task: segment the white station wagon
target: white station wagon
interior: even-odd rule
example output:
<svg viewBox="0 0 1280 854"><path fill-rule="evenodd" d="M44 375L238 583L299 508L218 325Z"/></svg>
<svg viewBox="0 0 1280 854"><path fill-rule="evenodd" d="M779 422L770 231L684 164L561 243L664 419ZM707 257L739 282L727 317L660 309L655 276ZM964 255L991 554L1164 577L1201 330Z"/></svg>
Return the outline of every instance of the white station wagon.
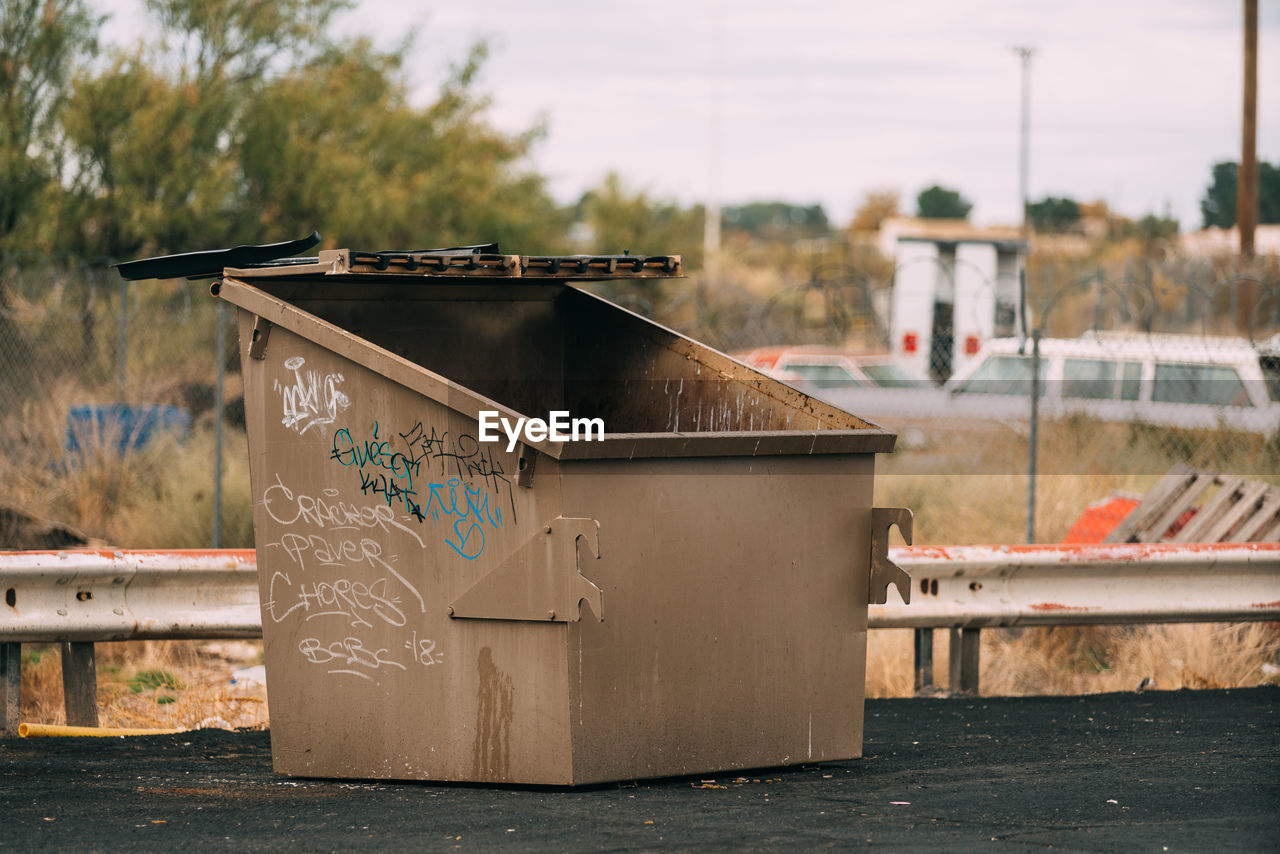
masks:
<svg viewBox="0 0 1280 854"><path fill-rule="evenodd" d="M1040 415L1050 420L1079 412L1106 421L1138 421L1155 425L1189 428L1224 428L1272 435L1280 431L1280 335L1256 346L1242 339L1187 335L1115 333L1099 333L1075 339L1045 339L1040 342ZM988 342L971 364L945 384L953 414L1024 420L1028 418L1032 371L1031 342L996 338Z"/></svg>
<svg viewBox="0 0 1280 854"><path fill-rule="evenodd" d="M744 363L783 381L813 389L882 388L914 388L930 383L924 376L916 376L897 362L891 355L882 353L851 353L819 346L795 345L778 345L758 348L733 355Z"/></svg>

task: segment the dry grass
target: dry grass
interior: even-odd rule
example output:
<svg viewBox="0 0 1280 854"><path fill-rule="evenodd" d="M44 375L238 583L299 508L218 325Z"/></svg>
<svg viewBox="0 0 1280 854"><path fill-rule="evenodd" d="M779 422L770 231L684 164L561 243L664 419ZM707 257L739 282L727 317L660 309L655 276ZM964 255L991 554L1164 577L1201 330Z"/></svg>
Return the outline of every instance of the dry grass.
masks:
<svg viewBox="0 0 1280 854"><path fill-rule="evenodd" d="M3 417L0 428L7 437L0 460L0 482L6 486L5 501L37 517L68 523L98 540L122 548L206 548L212 540L214 432L211 417L196 421L185 441L159 434L145 449L118 453L110 436L99 437L102 443L69 455L63 451L66 412L71 405L86 399L74 385L56 387L37 405L28 405ZM252 547L253 539L246 436L241 431L227 427L223 439L223 509L222 544L227 547Z"/></svg>
<svg viewBox="0 0 1280 854"><path fill-rule="evenodd" d="M984 696L1069 695L1119 691L1233 688L1280 683L1280 623L1250 623L1095 627L1067 627L983 631L980 682ZM138 642L99 645L99 709L101 725L145 728L266 727L269 723L265 689L259 685L231 684L230 673L261 661L261 643ZM908 697L914 695L913 631L900 629L869 631L866 680L867 697ZM65 723L58 648L26 648L22 688L22 720L55 724ZM935 686L947 691L948 632L935 631ZM171 674L178 686L154 688L156 673Z"/></svg>
<svg viewBox="0 0 1280 854"><path fill-rule="evenodd" d="M1026 542L1027 479L1026 475L896 474L891 472L876 476L875 506L896 506L912 508L914 519L914 542L918 544L972 545ZM1158 478L1138 475L1042 475L1037 478L1036 499L1036 539L1040 542L1059 542L1090 503L1106 497L1113 492L1144 493Z"/></svg>
<svg viewBox="0 0 1280 854"><path fill-rule="evenodd" d="M70 382L48 388L40 401L3 415L4 453L0 455L0 481L6 485L6 501L36 516L72 524L98 541L125 548L206 548L212 540L213 457L214 439L211 416L197 421L184 443L162 436L143 450L122 454L96 449L67 458L63 452L67 407L93 397ZM265 726L268 719L264 689L230 684L231 671L260 661L260 644L242 648L229 660L226 645L181 642L98 643L97 647L100 723L104 726L136 727ZM229 548L253 545L251 508L245 435L229 427L224 434L223 514L222 543ZM58 647L24 646L22 713L24 722L65 723ZM169 675L177 686L157 689L136 677L148 673Z"/></svg>
<svg viewBox="0 0 1280 854"><path fill-rule="evenodd" d="M266 728L268 716L265 688L257 683L231 682L232 671L261 662L261 643L255 642L207 643L167 641L97 644L99 724L105 727L144 728ZM61 657L56 646L25 646L22 680L22 721L61 725L66 722L61 677Z"/></svg>
<svg viewBox="0 0 1280 854"><path fill-rule="evenodd" d="M1076 694L1135 690L1139 685L1162 690L1246 687L1261 684L1280 684L1280 670L1274 666L1280 651L1280 633L1276 624L1246 623L1242 624L1186 624L1110 627L1032 629L1017 635L1007 631L985 632L981 678L987 693L1005 695L1045 694Z"/></svg>
<svg viewBox="0 0 1280 854"><path fill-rule="evenodd" d="M1022 630L985 630L982 635L980 692L990 696L1069 695L1138 690L1219 689L1280 683L1280 623L1246 623L1242 624L1184 624L1132 626L1034 628ZM913 631L898 629L868 632L867 697L908 697L914 693ZM934 631L934 685L948 691L948 632Z"/></svg>

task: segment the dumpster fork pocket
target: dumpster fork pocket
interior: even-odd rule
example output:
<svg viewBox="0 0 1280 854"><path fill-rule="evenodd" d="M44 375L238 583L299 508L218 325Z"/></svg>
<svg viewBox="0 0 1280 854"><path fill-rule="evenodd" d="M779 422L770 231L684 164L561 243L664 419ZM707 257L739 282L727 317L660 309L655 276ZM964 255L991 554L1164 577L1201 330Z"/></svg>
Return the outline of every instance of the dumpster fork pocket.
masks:
<svg viewBox="0 0 1280 854"><path fill-rule="evenodd" d="M533 537L457 598L448 609L452 618L553 622L576 622L581 620L581 602L588 602L598 621L604 621L602 590L580 572L579 541L586 538L588 550L596 560L600 557L599 524L595 519L558 517L541 527Z"/></svg>
<svg viewBox="0 0 1280 854"><path fill-rule="evenodd" d="M904 604L910 604L911 581L908 573L888 558L889 535L891 527L897 526L905 542L911 545L913 516L911 510L904 508L872 508L871 525L871 552L870 579L868 600L870 604L886 604L889 584L896 586Z"/></svg>

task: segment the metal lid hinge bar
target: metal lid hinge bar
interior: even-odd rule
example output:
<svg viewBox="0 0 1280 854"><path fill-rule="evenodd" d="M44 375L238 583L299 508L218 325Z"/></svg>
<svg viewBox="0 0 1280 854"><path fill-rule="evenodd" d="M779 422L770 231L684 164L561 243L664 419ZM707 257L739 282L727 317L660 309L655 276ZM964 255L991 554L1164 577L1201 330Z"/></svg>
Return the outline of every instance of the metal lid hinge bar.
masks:
<svg viewBox="0 0 1280 854"><path fill-rule="evenodd" d="M523 443L520 443L517 464L517 485L526 488L532 488L534 473L538 454L535 449Z"/></svg>
<svg viewBox="0 0 1280 854"><path fill-rule="evenodd" d="M266 348L273 323L260 316L255 316L248 353L250 357L256 360L264 360L266 355Z"/></svg>

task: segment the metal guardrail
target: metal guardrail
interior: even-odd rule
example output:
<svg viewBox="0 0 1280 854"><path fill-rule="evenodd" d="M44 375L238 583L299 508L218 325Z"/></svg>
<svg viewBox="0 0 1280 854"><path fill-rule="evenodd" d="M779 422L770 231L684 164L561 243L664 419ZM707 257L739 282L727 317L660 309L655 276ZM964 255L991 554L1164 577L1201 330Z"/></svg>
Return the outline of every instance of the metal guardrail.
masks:
<svg viewBox="0 0 1280 854"><path fill-rule="evenodd" d="M986 627L1280 620L1280 543L1155 544L916 547L891 550L890 557L911 575L914 589L910 606L895 600L869 607L869 628L915 628L915 687L919 693L933 687L933 629L949 628L949 685L953 692L979 693L980 633Z"/></svg>
<svg viewBox="0 0 1280 854"><path fill-rule="evenodd" d="M255 550L230 550L0 552L0 587L7 607L0 608L0 642L79 642L168 639L261 638L261 627Z"/></svg>
<svg viewBox="0 0 1280 854"><path fill-rule="evenodd" d="M16 735L20 714L21 642L61 642L64 695L68 723L77 727L98 725L94 642L154 639L209 639L261 637L261 627L255 550L101 551L0 552L0 590L5 604L0 605L0 735Z"/></svg>
<svg viewBox="0 0 1280 854"><path fill-rule="evenodd" d="M1059 625L1280 620L1280 543L1156 544L912 547L890 550L890 557L912 576L912 604L904 605L891 596L889 604L869 606L870 628L968 628Z"/></svg>
<svg viewBox="0 0 1280 854"><path fill-rule="evenodd" d="M914 590L910 606L897 601L868 607L868 628L917 628L917 689L932 685L932 629L951 628L951 685L976 694L980 629L1007 626L1237 621L1280 621L1280 543L1164 544L911 547L890 550L890 558L910 574ZM114 551L0 552L0 592L0 730L17 729L21 642L61 642L69 724L96 725L96 680L93 661L93 642L144 639L213 639L261 637L256 554L252 550L207 550L199 551Z"/></svg>

